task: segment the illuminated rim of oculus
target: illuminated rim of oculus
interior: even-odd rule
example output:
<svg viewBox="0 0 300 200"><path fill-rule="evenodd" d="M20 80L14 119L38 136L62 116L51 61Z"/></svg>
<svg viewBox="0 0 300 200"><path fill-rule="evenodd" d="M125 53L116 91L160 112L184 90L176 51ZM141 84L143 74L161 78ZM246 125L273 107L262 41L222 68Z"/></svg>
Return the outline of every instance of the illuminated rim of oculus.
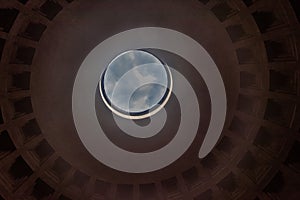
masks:
<svg viewBox="0 0 300 200"><path fill-rule="evenodd" d="M162 109L170 98L173 86L173 81L170 69L166 64L154 55L142 49L132 50L126 51L116 56L109 64L102 74L99 83L99 88L102 99L105 104L114 114L127 119L142 119L150 117Z"/></svg>

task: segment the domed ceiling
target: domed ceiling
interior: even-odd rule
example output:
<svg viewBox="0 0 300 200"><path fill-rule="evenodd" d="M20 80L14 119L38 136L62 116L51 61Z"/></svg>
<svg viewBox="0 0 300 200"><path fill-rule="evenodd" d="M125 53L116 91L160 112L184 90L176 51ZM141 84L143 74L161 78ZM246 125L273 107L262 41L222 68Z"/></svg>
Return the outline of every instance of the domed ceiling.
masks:
<svg viewBox="0 0 300 200"><path fill-rule="evenodd" d="M17 200L64 199L99 200L162 200L173 199L192 200L231 199L256 200L287 199L300 200L300 70L299 58L300 36L300 4L298 0L97 0L0 0L0 112L0 199ZM167 101L157 103L160 110L142 119L129 119L116 115L105 101L101 92L101 79L109 63L119 55L129 50L136 50L148 53L170 68L169 82L165 95ZM134 73L127 81L136 80L144 73L149 83L155 79L149 75L149 67ZM126 81L120 87L123 92L128 86ZM140 91L150 91L149 87L140 86ZM151 73L158 76L163 73Z"/></svg>

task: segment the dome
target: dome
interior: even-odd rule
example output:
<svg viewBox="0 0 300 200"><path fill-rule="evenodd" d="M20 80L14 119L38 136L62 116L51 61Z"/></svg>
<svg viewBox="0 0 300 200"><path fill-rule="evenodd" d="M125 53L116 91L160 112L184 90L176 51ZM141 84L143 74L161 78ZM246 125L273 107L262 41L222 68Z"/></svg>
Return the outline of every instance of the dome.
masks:
<svg viewBox="0 0 300 200"><path fill-rule="evenodd" d="M300 5L298 0L184 0L180 1L128 0L101 1L97 0L12 0L0 2L0 82L0 199L15 200L77 199L106 200L212 200L243 199L256 200L279 199L300 199L300 113L299 108L300 82L299 63L300 33Z"/></svg>

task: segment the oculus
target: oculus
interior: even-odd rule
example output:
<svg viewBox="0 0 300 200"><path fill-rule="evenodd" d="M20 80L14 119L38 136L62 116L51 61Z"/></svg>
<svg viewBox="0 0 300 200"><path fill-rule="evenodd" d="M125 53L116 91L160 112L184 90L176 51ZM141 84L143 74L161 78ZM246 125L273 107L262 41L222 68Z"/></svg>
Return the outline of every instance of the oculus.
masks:
<svg viewBox="0 0 300 200"><path fill-rule="evenodd" d="M141 119L149 117L158 112L167 102L170 97L172 91L173 81L169 67L162 61L154 55L144 50L129 50L118 55L112 60L102 74L101 79L99 82L99 88L102 99L108 108L116 114L122 117L130 119Z"/></svg>

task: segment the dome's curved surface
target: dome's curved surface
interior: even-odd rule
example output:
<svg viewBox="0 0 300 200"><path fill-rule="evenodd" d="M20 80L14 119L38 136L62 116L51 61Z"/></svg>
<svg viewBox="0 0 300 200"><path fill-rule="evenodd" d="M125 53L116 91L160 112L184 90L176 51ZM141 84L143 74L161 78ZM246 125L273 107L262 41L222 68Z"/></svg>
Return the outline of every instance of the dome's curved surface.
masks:
<svg viewBox="0 0 300 200"><path fill-rule="evenodd" d="M148 200L179 199L187 200L232 199L300 199L300 113L299 109L300 79L299 69L300 25L300 6L298 0L166 0L162 1L146 0L115 0L109 1L87 0L0 0L0 106L0 199L94 199ZM211 92L206 80L189 59L167 50L156 48L150 48L146 50L164 61L185 78L195 94L195 100L199 103L200 120L188 119L198 127L195 138L189 147L180 158L162 169L145 173L127 173L111 168L92 156L81 141L74 123L72 108L73 85L80 67L89 53L99 44L114 35L129 30L142 27L159 27L173 30L185 34L201 45L211 57L218 68L226 89L227 109L225 124L217 144L206 157L199 159L198 154L214 114ZM121 150L135 154L145 154L158 151L171 143L178 135L183 120L184 112L181 97L173 93L165 107L166 117L162 127L156 135L148 138L137 138L126 134L99 96L99 88L95 86L94 98L95 116L107 140ZM155 122L155 119L134 120L135 125L141 128ZM199 56L199 52L189 52L194 57ZM132 162L124 158L123 162ZM86 127L87 133L91 127Z"/></svg>

